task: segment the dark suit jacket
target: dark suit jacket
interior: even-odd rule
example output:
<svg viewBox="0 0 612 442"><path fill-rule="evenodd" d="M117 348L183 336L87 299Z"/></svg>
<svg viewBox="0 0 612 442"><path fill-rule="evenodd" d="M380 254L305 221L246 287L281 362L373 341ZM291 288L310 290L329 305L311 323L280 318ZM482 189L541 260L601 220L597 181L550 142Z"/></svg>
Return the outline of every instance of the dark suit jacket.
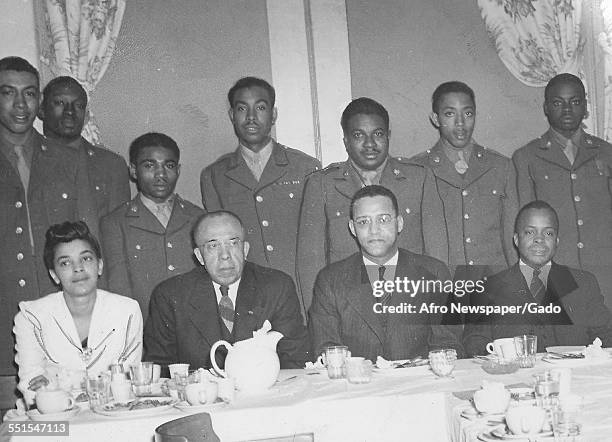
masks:
<svg viewBox="0 0 612 442"><path fill-rule="evenodd" d="M604 305L600 289L595 277L589 273L553 263L548 276L547 289L541 305L559 305L563 311L559 314L551 314L535 313L480 316L467 323L464 332L464 343L468 355L486 354L486 344L494 339L529 334L538 336L538 351L545 351L546 346L569 345L588 345L598 336L606 347L612 345L612 314ZM488 278L483 298L477 303L501 306L517 306L521 307L527 303L538 302L533 298L518 264Z"/></svg>
<svg viewBox="0 0 612 442"><path fill-rule="evenodd" d="M149 299L154 288L163 280L192 270L195 266L191 233L194 222L203 213L202 209L176 195L172 213L166 229L144 205L138 194L132 201L127 202L101 220L102 246L105 263L105 271L108 275L109 291L136 299L140 305L145 322L149 309Z"/></svg>
<svg viewBox="0 0 612 442"><path fill-rule="evenodd" d="M331 345L347 345L353 356L361 356L374 361L379 355L389 359L402 359L420 356L427 357L428 351L433 348L455 348L461 356L463 352L458 337L458 327L440 325L441 316L433 314L414 314L404 313L388 315L386 328L383 324L382 315L374 312L373 304L381 300L374 296L361 253L356 253L345 259L327 266L319 273L315 285L313 302L309 312L309 326L315 356L321 353L325 347ZM445 265L437 259L400 249L395 277L403 278L433 280L450 280L450 274ZM412 303L419 309L422 303L435 302L444 306L447 297L429 293L419 293L413 298L404 293L394 293L388 303L398 305L404 302Z"/></svg>
<svg viewBox="0 0 612 442"><path fill-rule="evenodd" d="M149 317L146 323L144 334L145 359L164 365L175 363L190 363L192 368L211 367L209 352L214 343L223 338L216 297L211 279L204 267L198 267L187 273L168 279L156 287L151 298ZM269 320L273 330L281 332L284 336L278 343L277 350L282 368L303 368L309 346L308 336L302 320L294 283L289 276L279 271L246 262L239 287L235 306L236 314L231 342L252 338L252 332L261 328L265 320Z"/></svg>

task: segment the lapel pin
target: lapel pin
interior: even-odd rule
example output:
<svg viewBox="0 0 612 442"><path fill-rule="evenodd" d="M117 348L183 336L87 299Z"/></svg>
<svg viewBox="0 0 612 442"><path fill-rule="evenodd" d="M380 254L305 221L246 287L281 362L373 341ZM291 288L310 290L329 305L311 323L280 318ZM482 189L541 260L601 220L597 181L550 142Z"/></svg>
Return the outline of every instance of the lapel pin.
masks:
<svg viewBox="0 0 612 442"><path fill-rule="evenodd" d="M546 148L550 148L552 144L551 145L551 141L547 141L545 146Z"/></svg>
<svg viewBox="0 0 612 442"><path fill-rule="evenodd" d="M435 163L439 163L440 162L440 158L437 156L436 157L435 156L433 160Z"/></svg>
<svg viewBox="0 0 612 442"><path fill-rule="evenodd" d="M393 171L394 175L398 176L400 173L401 172L397 169L394 169Z"/></svg>

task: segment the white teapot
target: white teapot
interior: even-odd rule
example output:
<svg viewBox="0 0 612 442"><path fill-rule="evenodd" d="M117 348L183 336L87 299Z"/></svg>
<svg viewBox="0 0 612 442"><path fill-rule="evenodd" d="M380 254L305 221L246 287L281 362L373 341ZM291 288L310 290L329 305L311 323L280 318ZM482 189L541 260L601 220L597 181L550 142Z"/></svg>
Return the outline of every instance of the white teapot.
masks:
<svg viewBox="0 0 612 442"><path fill-rule="evenodd" d="M231 344L223 340L217 342L211 347L210 357L214 370L223 377L233 379L236 387L240 391L250 393L262 392L268 389L276 382L280 369L280 362L276 350L277 343L283 336L280 332L270 331L271 327L269 321L265 321L261 329L252 333L254 337ZM229 351L225 360L225 370L221 369L216 362L215 355L217 348L223 346Z"/></svg>

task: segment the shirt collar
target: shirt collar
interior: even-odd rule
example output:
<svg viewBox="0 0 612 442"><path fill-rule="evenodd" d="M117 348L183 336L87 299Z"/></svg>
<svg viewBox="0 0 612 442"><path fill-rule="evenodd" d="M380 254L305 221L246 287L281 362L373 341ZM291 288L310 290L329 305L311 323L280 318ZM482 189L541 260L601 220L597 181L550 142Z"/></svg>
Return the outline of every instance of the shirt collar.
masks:
<svg viewBox="0 0 612 442"><path fill-rule="evenodd" d="M519 261L519 267L522 273L526 280L528 285L530 286L533 275L533 268L527 264L521 259ZM550 261L540 268L540 272L539 277L541 279L545 286L547 285L548 275L550 271L551 267L551 261Z"/></svg>
<svg viewBox="0 0 612 442"><path fill-rule="evenodd" d="M454 148L446 139L440 138L440 145L443 151L446 155L449 160L453 163L459 162L459 156L458 152L461 151L464 153L465 161L468 162L470 158L475 143L472 138L465 147L461 149Z"/></svg>
<svg viewBox="0 0 612 442"><path fill-rule="evenodd" d="M254 164L256 163L266 165L272 153L274 141L271 137L270 140L262 149L257 152L255 152L243 145L239 143L239 149L243 157L247 163Z"/></svg>
<svg viewBox="0 0 612 442"><path fill-rule="evenodd" d="M571 140L573 144L577 147L581 145L583 133L582 129L580 128L575 131L569 139L554 129L554 128L550 127L551 137L564 148L567 146L567 140Z"/></svg>
<svg viewBox="0 0 612 442"><path fill-rule="evenodd" d="M363 177L369 174L373 175L376 178L373 181L377 183L380 183L383 171L388 163L389 157L388 154L383 162L379 167L374 170L365 170L361 168L349 157L349 164L352 166L363 182Z"/></svg>
<svg viewBox="0 0 612 442"><path fill-rule="evenodd" d="M139 191L139 196L143 204L150 210L154 213L156 208L161 206L171 209L173 208L174 201L176 194L172 194L167 200L161 203L158 203L150 199L140 192Z"/></svg>
<svg viewBox="0 0 612 442"><path fill-rule="evenodd" d="M228 294L234 306L234 310L236 308L236 304L237 294L241 278L238 279L238 280L228 286ZM216 296L217 300L217 305L220 301L222 296L220 289L221 285L214 281L212 281Z"/></svg>
<svg viewBox="0 0 612 442"><path fill-rule="evenodd" d="M387 266L397 266L398 260L399 252L400 251L396 250L395 254L387 261L383 264L378 264L372 261L362 254L363 261L366 266L374 266L378 267L382 265Z"/></svg>

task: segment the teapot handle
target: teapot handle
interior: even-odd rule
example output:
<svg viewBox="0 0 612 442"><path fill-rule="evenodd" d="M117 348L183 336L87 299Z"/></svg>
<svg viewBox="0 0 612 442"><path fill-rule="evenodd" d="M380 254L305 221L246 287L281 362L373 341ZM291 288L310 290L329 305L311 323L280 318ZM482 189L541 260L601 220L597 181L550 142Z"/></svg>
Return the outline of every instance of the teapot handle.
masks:
<svg viewBox="0 0 612 442"><path fill-rule="evenodd" d="M221 369L216 362L215 354L218 347L223 346L229 351L231 351L233 346L228 342L224 340L221 340L214 343L210 350L210 357L211 363L215 371L222 377L227 378L227 374L226 374L225 370Z"/></svg>

